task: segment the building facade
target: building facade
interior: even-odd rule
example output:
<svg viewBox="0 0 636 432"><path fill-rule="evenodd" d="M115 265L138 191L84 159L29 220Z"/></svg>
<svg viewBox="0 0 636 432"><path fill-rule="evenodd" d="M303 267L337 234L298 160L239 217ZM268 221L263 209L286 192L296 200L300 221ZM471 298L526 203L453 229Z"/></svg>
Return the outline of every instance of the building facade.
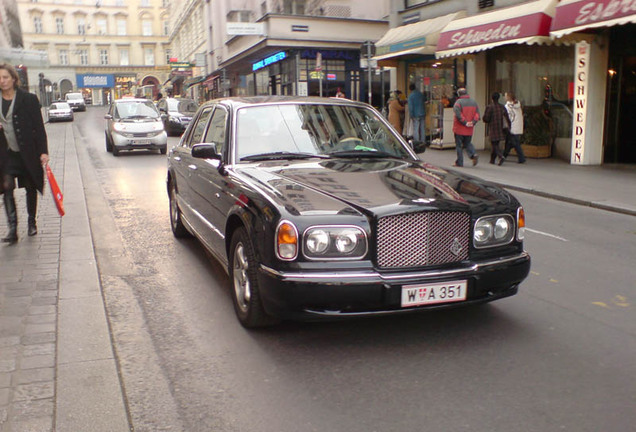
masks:
<svg viewBox="0 0 636 432"><path fill-rule="evenodd" d="M521 102L524 109L525 130L523 140L536 155L561 158L574 164L593 165L604 163L636 163L634 138L627 131L627 120L634 111L634 44L627 42L633 40L636 32L636 9L630 1L549 0L525 1L485 0L473 3L451 0L434 2L417 0L393 0L390 31L377 42L379 63L396 68L398 85L404 89L413 81L429 95L430 113L427 124L432 143L441 146L454 146L452 132L448 127L452 113L444 104L458 86L465 86L483 109L489 102L491 92L513 92ZM481 149L488 145L484 127L481 123L476 129L474 140Z"/></svg>
<svg viewBox="0 0 636 432"><path fill-rule="evenodd" d="M169 16L167 0L17 0L24 46L27 51L40 53L47 58L47 66L29 67L29 79L31 91L40 94L41 102L45 105L69 92L82 92L89 103L99 105L128 94L153 98L169 75L168 58L168 28Z"/></svg>
<svg viewBox="0 0 636 432"><path fill-rule="evenodd" d="M184 60L193 66L192 78L184 80L187 93L205 99L228 95L315 95L332 96L340 89L350 98L364 100L368 99L367 83L370 77L374 86L375 104L380 105L380 76L361 67L361 47L364 42L376 40L388 29L388 2L384 0L212 0L202 5L206 42L206 49L188 53L178 47L186 36L187 26L175 27L175 34L171 34L171 50L187 56ZM194 16L199 8L186 6L199 2L192 0L180 9L190 10ZM200 22L195 18L184 18L181 22ZM204 60L198 56L202 51L206 56ZM192 46L201 46L193 41ZM178 82L180 77L172 80Z"/></svg>

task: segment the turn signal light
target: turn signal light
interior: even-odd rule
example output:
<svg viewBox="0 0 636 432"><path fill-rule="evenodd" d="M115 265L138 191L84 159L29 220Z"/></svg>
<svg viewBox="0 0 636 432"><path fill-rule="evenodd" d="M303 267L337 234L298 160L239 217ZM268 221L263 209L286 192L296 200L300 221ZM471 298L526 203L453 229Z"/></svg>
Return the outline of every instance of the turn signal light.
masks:
<svg viewBox="0 0 636 432"><path fill-rule="evenodd" d="M525 213L523 207L519 207L517 211L517 240L521 242L524 238L525 234L525 229L526 225L525 220Z"/></svg>
<svg viewBox="0 0 636 432"><path fill-rule="evenodd" d="M279 258L285 260L292 260L297 257L298 249L298 233L296 228L291 222L284 221L279 224L277 231L277 241L276 250Z"/></svg>

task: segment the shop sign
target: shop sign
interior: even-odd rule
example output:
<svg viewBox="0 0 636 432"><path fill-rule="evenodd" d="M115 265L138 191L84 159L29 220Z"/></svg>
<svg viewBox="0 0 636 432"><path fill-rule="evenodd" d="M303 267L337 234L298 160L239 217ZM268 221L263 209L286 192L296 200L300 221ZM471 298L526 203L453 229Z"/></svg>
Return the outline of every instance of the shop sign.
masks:
<svg viewBox="0 0 636 432"><path fill-rule="evenodd" d="M226 31L228 35L264 35L264 23L232 22L226 22Z"/></svg>
<svg viewBox="0 0 636 432"><path fill-rule="evenodd" d="M358 58L356 51L330 50L331 51L322 50L310 49L306 49L301 51L300 55L302 59L315 59L319 51L322 56L322 60L355 60Z"/></svg>
<svg viewBox="0 0 636 432"><path fill-rule="evenodd" d="M321 80L325 78L325 76L324 72L320 71L310 71L309 73L310 79L315 80Z"/></svg>
<svg viewBox="0 0 636 432"><path fill-rule="evenodd" d="M390 53L397 52L409 49L421 47L426 45L426 37L419 37L414 39L393 44L384 46L378 46L376 49L376 55L382 55Z"/></svg>
<svg viewBox="0 0 636 432"><path fill-rule="evenodd" d="M178 76L189 77L193 76L193 72L192 69L187 69L189 70L175 70L171 71L171 76Z"/></svg>
<svg viewBox="0 0 636 432"><path fill-rule="evenodd" d="M327 80L330 80L335 81L337 79L337 75L335 74L327 74L326 76Z"/></svg>
<svg viewBox="0 0 636 432"><path fill-rule="evenodd" d="M566 3L562 3L557 6L555 17L553 20L551 30L555 31L574 27L590 25L595 23L618 19L636 14L636 0L604 0L588 1L585 0L581 1Z"/></svg>
<svg viewBox="0 0 636 432"><path fill-rule="evenodd" d="M171 68L190 68L194 66L192 63L186 62L170 62L169 64Z"/></svg>
<svg viewBox="0 0 636 432"><path fill-rule="evenodd" d="M122 85L126 86L135 85L137 81L136 76L134 75L129 76L125 75L116 75L115 78L115 83L118 85Z"/></svg>
<svg viewBox="0 0 636 432"><path fill-rule="evenodd" d="M115 87L115 80L113 74L76 74L76 79L78 88L110 88Z"/></svg>
<svg viewBox="0 0 636 432"><path fill-rule="evenodd" d="M580 42L576 44L575 71L574 98L573 137L571 156L571 164L582 164L585 150L585 138L587 126L586 115L588 98L589 76L590 46L588 42Z"/></svg>
<svg viewBox="0 0 636 432"><path fill-rule="evenodd" d="M500 21L487 24L443 32L440 36L437 48L437 51L443 51L447 50L481 45L536 36L548 36L550 28L551 17L543 13L536 13L534 14L511 18L505 21Z"/></svg>
<svg viewBox="0 0 636 432"><path fill-rule="evenodd" d="M272 64L280 61L286 58L287 56L286 52L278 52L258 62L252 64L252 70L255 71L268 66Z"/></svg>

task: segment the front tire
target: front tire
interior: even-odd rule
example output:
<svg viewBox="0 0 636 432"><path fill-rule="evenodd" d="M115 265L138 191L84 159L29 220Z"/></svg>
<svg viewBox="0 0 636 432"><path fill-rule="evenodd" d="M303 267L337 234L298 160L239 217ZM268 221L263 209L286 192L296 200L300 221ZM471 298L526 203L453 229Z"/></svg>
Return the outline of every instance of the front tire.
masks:
<svg viewBox="0 0 636 432"><path fill-rule="evenodd" d="M258 264L255 257L254 247L245 229L241 227L234 232L231 241L229 267L233 288L232 293L232 298L236 314L242 326L246 328L255 328L268 326L278 323L277 319L268 315L263 308L257 275Z"/></svg>
<svg viewBox="0 0 636 432"><path fill-rule="evenodd" d="M169 188L170 221L172 233L177 238L186 238L191 236L187 229L183 223L181 217L181 213L177 202L176 189L173 183L171 181Z"/></svg>
<svg viewBox="0 0 636 432"><path fill-rule="evenodd" d="M113 151L113 147L112 144L109 139L108 135L105 135L105 139L106 149L107 152L111 152Z"/></svg>

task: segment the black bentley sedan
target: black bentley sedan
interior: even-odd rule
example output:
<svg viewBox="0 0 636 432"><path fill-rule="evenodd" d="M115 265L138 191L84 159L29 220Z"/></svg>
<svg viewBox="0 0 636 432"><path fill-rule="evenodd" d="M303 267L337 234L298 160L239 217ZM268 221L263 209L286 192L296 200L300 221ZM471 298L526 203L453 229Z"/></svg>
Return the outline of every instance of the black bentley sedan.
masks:
<svg viewBox="0 0 636 432"><path fill-rule="evenodd" d="M279 97L222 98L201 105L178 145L169 153L167 181L172 231L177 238L194 235L226 269L233 283L232 297L239 322L247 328L270 325L281 319L313 319L403 313L487 302L516 294L519 285L529 273L530 259L523 246L525 220L523 208L513 195L492 184L450 169L435 167L421 160L378 112L366 104L343 99Z"/></svg>

